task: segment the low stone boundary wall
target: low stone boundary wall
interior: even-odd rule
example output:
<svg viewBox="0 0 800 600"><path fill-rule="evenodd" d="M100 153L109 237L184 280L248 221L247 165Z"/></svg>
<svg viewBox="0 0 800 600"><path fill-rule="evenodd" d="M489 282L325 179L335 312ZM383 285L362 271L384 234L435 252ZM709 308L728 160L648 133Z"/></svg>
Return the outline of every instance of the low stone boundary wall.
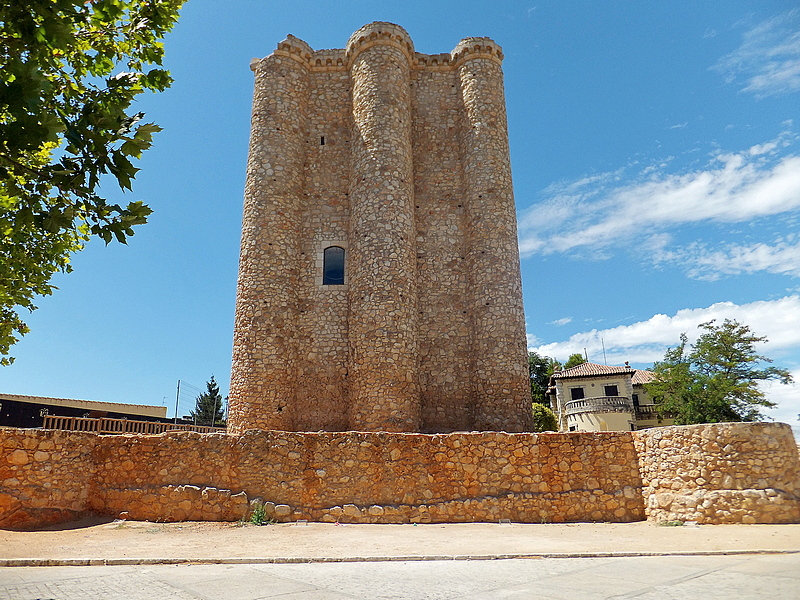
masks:
<svg viewBox="0 0 800 600"><path fill-rule="evenodd" d="M702 426L673 427L637 432L548 434L458 433L440 435L360 432L304 433L253 430L240 435L176 432L153 435L102 436L90 433L15 429L0 430L0 527L22 529L65 520L87 511L139 520L168 521L195 520L237 520L247 516L256 504L263 504L269 516L278 521L298 520L378 523L495 521L502 519L528 523L581 521L694 520L701 522L800 522L800 465L790 427L780 424L723 424Z"/></svg>
<svg viewBox="0 0 800 600"><path fill-rule="evenodd" d="M672 520L693 521L700 523L800 523L800 461L797 447L790 427L784 424L768 423L728 423L652 429L633 433L638 454L648 519L658 521Z"/></svg>

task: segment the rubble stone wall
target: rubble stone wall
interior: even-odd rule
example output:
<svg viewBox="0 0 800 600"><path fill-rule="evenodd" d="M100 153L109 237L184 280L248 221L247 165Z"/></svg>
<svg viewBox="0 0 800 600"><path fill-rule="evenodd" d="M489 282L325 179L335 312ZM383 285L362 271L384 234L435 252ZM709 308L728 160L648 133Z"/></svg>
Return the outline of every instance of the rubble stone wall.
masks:
<svg viewBox="0 0 800 600"><path fill-rule="evenodd" d="M639 458L647 518L656 521L677 520L704 523L800 523L800 464L797 447L790 427L784 424L766 423L725 423L719 424L663 427L632 433Z"/></svg>
<svg viewBox="0 0 800 600"><path fill-rule="evenodd" d="M727 424L692 427L674 427L640 432L533 434L480 433L422 434L346 432L302 433L252 430L240 435L175 432L156 435L100 436L92 433L0 429L0 528L28 528L66 520L86 511L133 519L160 521L207 520L233 521L247 516L255 504L263 504L274 520L373 523L511 521L533 523L552 522L666 520L696 520L703 523L734 522L800 522L800 466L789 426L780 424Z"/></svg>

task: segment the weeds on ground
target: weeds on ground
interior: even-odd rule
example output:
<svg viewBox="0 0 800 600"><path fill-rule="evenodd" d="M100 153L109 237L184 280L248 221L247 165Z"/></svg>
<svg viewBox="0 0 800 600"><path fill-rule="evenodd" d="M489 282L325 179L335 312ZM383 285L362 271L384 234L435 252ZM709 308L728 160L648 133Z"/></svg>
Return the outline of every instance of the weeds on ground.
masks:
<svg viewBox="0 0 800 600"><path fill-rule="evenodd" d="M276 522L267 515L265 506L262 504L256 504L253 509L249 521L251 524L260 526L274 524L272 523Z"/></svg>
<svg viewBox="0 0 800 600"><path fill-rule="evenodd" d="M670 527L684 526L685 522L678 520L673 520L669 521L661 521L657 523L659 525L657 526Z"/></svg>

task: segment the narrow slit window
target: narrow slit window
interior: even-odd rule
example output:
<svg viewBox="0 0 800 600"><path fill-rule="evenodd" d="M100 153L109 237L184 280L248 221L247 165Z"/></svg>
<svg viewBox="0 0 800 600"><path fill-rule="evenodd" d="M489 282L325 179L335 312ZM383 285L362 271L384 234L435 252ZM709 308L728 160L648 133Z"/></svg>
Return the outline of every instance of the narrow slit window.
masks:
<svg viewBox="0 0 800 600"><path fill-rule="evenodd" d="M323 255L323 285L344 285L345 256L345 250L337 246L332 246L325 249Z"/></svg>
<svg viewBox="0 0 800 600"><path fill-rule="evenodd" d="M320 138L320 145L325 145L325 138L326 137L322 136Z"/></svg>

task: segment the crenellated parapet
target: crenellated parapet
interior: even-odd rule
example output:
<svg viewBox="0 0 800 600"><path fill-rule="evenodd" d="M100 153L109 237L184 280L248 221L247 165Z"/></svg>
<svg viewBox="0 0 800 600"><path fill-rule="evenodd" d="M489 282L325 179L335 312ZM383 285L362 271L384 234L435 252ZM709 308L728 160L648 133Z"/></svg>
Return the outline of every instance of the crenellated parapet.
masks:
<svg viewBox="0 0 800 600"><path fill-rule="evenodd" d="M360 53L376 45L384 45L393 46L401 50L411 64L415 53L413 43L407 31L402 26L386 22L374 22L362 27L353 34L348 41L345 50L348 61L352 62Z"/></svg>
<svg viewBox="0 0 800 600"><path fill-rule="evenodd" d="M450 53L443 53L431 55L416 52L414 58L411 68L420 69L442 71L452 71L454 67Z"/></svg>
<svg viewBox="0 0 800 600"><path fill-rule="evenodd" d="M501 47L489 37L469 37L461 40L450 54L453 66L457 67L465 61L477 58L484 58L492 60L499 64L502 63L504 56Z"/></svg>
<svg viewBox="0 0 800 600"><path fill-rule="evenodd" d="M288 57L307 66L311 71L344 71L358 54L376 45L384 45L393 46L401 50L408 59L411 69L420 70L451 71L459 67L463 62L478 58L485 58L500 64L504 57L501 46L488 37L471 37L462 39L450 53L426 54L416 52L412 41L405 29L395 24L384 22L376 22L364 26L352 35L344 49L326 49L314 50L304 41L290 34L278 46L271 56ZM251 70L255 71L264 59L253 58L250 64Z"/></svg>
<svg viewBox="0 0 800 600"><path fill-rule="evenodd" d="M279 43L278 48L272 53L277 56L285 56L309 65L314 51L306 42L290 34L288 34L286 39Z"/></svg>
<svg viewBox="0 0 800 600"><path fill-rule="evenodd" d="M347 61L344 49L327 49L315 51L310 59L310 68L314 71L344 71L347 67Z"/></svg>

